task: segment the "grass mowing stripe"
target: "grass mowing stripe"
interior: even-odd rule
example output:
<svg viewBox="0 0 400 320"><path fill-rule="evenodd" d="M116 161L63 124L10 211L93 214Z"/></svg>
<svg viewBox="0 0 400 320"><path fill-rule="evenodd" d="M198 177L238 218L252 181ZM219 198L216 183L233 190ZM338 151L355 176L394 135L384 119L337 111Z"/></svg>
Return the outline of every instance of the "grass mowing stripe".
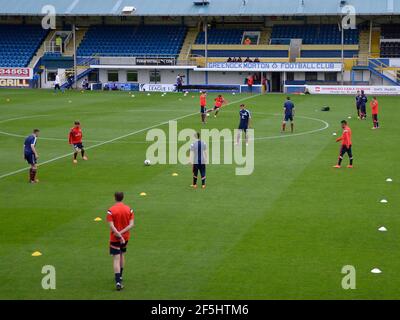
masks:
<svg viewBox="0 0 400 320"><path fill-rule="evenodd" d="M198 111L193 113L187 114L173 119L167 120L161 123L126 134L94 145L86 148L86 150L94 149L95 148L126 138L131 136L163 125L168 124L169 121L176 121L181 120L194 115L198 114ZM51 163L70 156L74 154L71 152L66 154L59 156L38 164L38 166L42 166L46 164ZM29 167L25 167L2 175L0 175L0 180L5 178L16 174L21 173L29 169ZM259 95L252 96L237 100L227 104L230 105L251 99L252 98L259 96Z"/></svg>

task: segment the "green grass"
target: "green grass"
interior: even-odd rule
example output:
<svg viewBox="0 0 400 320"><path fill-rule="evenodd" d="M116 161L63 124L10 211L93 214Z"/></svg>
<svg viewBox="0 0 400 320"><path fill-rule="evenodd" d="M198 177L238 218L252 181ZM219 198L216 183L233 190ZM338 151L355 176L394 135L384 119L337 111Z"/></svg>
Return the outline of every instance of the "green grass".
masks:
<svg viewBox="0 0 400 320"><path fill-rule="evenodd" d="M145 142L146 130L88 150L89 161L73 166L70 155L39 167L40 185L28 185L26 170L0 179L0 299L314 299L369 299L400 298L399 287L400 254L399 167L398 97L380 97L382 129L373 132L370 120L362 122L355 119L354 97L348 96L295 96L297 134L322 129L313 133L281 137L280 128L283 95L253 96L228 95L231 105L222 110L218 119L210 117L207 128L237 128L239 99L249 98L245 102L252 112L256 138L264 138L255 142L255 172L249 176L235 176L235 165L209 165L207 190L190 190L191 172L189 165L166 165L142 166L149 143ZM42 129L38 147L41 163L72 152L66 138L73 121L78 118L83 124L87 147L177 118L198 112L198 96L138 94L133 99L128 93L72 92L55 95L51 91L0 90L0 171L0 176L27 167L22 158L22 139L35 127ZM114 292L112 265L108 252L108 228L104 220L107 208L113 204L112 194L117 190L126 192L126 202L136 210L134 240L129 244L125 274L126 289L122 292ZM340 121L350 115L356 168L335 171L332 166L336 161L339 147L331 133L340 131ZM41 289L41 267L47 264L55 266L57 273L57 289L48 291ZM357 271L357 290L341 289L343 265L354 265ZM178 120L179 128L202 129L196 114ZM375 266L384 272L378 276L369 272ZM381 224L389 229L385 234L376 231ZM324 104L332 107L330 112L319 111ZM32 257L31 253L38 250L44 254L40 257ZM381 198L388 198L389 204L378 203ZM92 220L99 215L104 221L97 223ZM329 128L322 130L324 122L328 122ZM384 182L390 176L395 182ZM138 196L144 190L148 197Z"/></svg>

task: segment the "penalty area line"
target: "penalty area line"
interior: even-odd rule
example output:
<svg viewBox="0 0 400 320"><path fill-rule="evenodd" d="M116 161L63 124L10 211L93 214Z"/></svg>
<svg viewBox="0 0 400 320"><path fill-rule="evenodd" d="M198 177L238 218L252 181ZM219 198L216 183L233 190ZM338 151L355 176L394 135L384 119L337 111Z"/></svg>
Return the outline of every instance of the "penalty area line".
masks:
<svg viewBox="0 0 400 320"><path fill-rule="evenodd" d="M180 120L199 114L197 111L193 113L187 114L176 118L167 120L158 124L153 125L146 128L140 129L120 136L112 139L101 142L85 148L85 150L89 150L108 144L143 132L167 124L171 121L176 121ZM65 154L48 160L38 164L38 167L60 160L73 155L73 151L69 153ZM26 167L11 172L0 175L0 180L20 173L24 172L31 167ZM231 102L225 106L230 105L251 99L258 96L260 94L248 97Z"/></svg>

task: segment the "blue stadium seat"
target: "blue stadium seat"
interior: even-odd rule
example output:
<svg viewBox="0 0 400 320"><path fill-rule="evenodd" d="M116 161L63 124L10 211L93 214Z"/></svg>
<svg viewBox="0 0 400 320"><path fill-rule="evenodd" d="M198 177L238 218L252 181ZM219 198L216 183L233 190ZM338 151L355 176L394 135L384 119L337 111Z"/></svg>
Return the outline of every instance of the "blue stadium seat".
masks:
<svg viewBox="0 0 400 320"><path fill-rule="evenodd" d="M332 44L341 44L341 32L337 25L277 25L273 27L271 38L271 44L286 44L290 43L290 39L294 39L296 38L303 39L303 44L319 44L323 45ZM344 31L344 44L351 45L357 45L359 42L359 33L358 29L350 29Z"/></svg>
<svg viewBox="0 0 400 320"><path fill-rule="evenodd" d="M181 49L187 32L187 28L183 26L161 26L155 25L153 26L94 26L90 27L80 45L77 52L77 56L91 56L95 55L104 56L134 56L138 57L149 56L164 56L177 57Z"/></svg>
<svg viewBox="0 0 400 320"><path fill-rule="evenodd" d="M40 25L0 25L0 67L27 67L36 52L47 35L48 31L43 29Z"/></svg>
<svg viewBox="0 0 400 320"><path fill-rule="evenodd" d="M243 36L244 31L249 31L242 29L210 29L207 33L207 40L208 44L241 44ZM198 44L205 44L205 32L200 32L197 37L195 43Z"/></svg>

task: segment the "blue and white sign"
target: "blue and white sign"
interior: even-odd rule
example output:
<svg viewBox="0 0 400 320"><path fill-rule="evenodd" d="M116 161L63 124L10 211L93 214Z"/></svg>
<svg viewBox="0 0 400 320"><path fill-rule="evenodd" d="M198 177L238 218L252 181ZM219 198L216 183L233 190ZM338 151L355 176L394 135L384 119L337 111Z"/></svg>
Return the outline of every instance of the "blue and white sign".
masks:
<svg viewBox="0 0 400 320"><path fill-rule="evenodd" d="M206 69L209 71L253 71L276 72L340 72L342 69L342 63L324 62L260 62L256 63L252 62L210 62Z"/></svg>

